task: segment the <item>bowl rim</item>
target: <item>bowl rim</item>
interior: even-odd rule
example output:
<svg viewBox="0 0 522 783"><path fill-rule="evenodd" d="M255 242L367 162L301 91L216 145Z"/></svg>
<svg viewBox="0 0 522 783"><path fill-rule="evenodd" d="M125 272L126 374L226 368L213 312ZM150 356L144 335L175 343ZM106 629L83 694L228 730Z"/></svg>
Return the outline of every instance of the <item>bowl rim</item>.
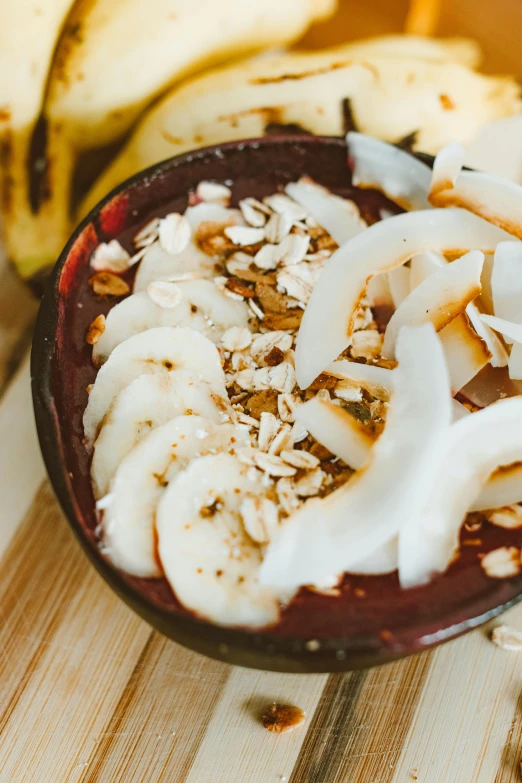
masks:
<svg viewBox="0 0 522 783"><path fill-rule="evenodd" d="M152 626L191 649L222 661L252 668L291 672L322 673L353 670L378 665L422 651L454 638L492 619L522 600L522 594L513 583L507 591L509 598L501 603L491 594L471 599L465 619L456 619L457 610L433 617L421 624L412 621L394 632L392 641L386 641L376 633L354 637L321 640L319 648L305 636L278 636L262 629L252 630L219 626L190 614L176 614L153 603L143 592L127 582L122 573L105 558L98 547L89 540L75 514L72 496L65 477L65 466L61 452L58 417L51 388L60 297L59 285L61 274L77 241L87 227L96 221L103 209L115 198L149 180L149 185L166 173L183 166L189 166L195 159L225 155L229 151L285 145L345 146L345 137L286 134L230 142L209 146L170 157L129 177L108 193L79 223L61 253L46 282L33 336L31 355L31 381L34 413L41 452L52 487L69 525L95 568L119 597ZM433 157L420 154L419 158L431 164ZM439 631L433 632L433 623L439 623Z"/></svg>

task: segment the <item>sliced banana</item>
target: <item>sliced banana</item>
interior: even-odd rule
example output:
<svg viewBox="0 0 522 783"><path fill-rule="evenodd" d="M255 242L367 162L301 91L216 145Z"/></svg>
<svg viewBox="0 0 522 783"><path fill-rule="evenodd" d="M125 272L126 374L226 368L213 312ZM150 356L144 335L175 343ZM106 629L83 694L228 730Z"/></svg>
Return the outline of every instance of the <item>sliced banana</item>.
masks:
<svg viewBox="0 0 522 783"><path fill-rule="evenodd" d="M170 483L159 503L157 513L158 552L166 577L180 602L198 615L220 625L261 627L275 623L279 617L279 601L275 591L259 584L258 573L263 555L262 547L246 533L241 513L246 498L266 497L266 490L257 472L229 454L200 457Z"/></svg>
<svg viewBox="0 0 522 783"><path fill-rule="evenodd" d="M142 577L157 577L163 575L157 556L157 546L155 530L156 508L165 488L177 473L185 468L192 459L216 451L228 450L248 444L249 438L247 428L240 425L216 424L206 418L194 415L177 417L149 433L122 461L114 476L103 514L103 538L107 552L116 566L134 575Z"/></svg>
<svg viewBox="0 0 522 783"><path fill-rule="evenodd" d="M233 325L247 326L249 310L244 302L231 299L221 292L211 280L198 279L176 283L180 293L180 300L173 308L162 307L154 303L146 292L134 294L113 307L106 318L105 330L93 348L93 359L96 364L101 364L106 360L115 347L130 337L151 328L165 326L177 326L191 328L203 334L214 342L218 342L225 331Z"/></svg>
<svg viewBox="0 0 522 783"><path fill-rule="evenodd" d="M233 420L234 412L227 398L218 396L207 383L197 380L187 371L180 370L170 375L157 374L139 376L115 397L104 419L100 433L95 442L91 473L95 497L100 498L108 492L110 482L122 460L148 432L178 416L198 414L217 424Z"/></svg>
<svg viewBox="0 0 522 783"><path fill-rule="evenodd" d="M204 202L192 207L188 207L185 212L185 216L189 222L192 230L191 240L185 249L179 254L171 254L164 250L158 242L154 243L145 254L139 266L134 283L134 292L144 291L152 281L165 280L187 273L194 273L204 277L211 278L216 272L215 265L216 259L202 251L197 245L194 239L195 231L202 222L212 222L238 224L244 222L238 210L229 209L217 204Z"/></svg>
<svg viewBox="0 0 522 783"><path fill-rule="evenodd" d="M193 330L185 328L157 327L133 336L116 347L107 361L100 369L89 395L88 403L84 413L83 422L86 441L91 443L95 440L101 423L116 395L140 375L158 374L168 375L181 369L189 371L197 381L206 381L215 393L221 396L225 394L225 380L218 351L215 345L203 335Z"/></svg>

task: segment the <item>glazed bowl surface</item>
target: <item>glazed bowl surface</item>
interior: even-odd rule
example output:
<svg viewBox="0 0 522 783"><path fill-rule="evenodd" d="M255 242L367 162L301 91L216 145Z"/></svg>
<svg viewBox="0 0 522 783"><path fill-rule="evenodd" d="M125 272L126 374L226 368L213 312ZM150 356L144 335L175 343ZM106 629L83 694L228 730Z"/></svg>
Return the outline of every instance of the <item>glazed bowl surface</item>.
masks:
<svg viewBox="0 0 522 783"><path fill-rule="evenodd" d="M369 667L416 653L466 632L512 606L522 597L522 575L506 580L488 579L479 564L477 545L462 545L462 554L446 573L420 589L401 591L396 574L377 577L345 577L341 597L333 598L303 589L282 614L281 622L273 628L256 631L215 626L188 613L176 600L165 580L138 579L117 570L101 553L95 533L97 523L89 473L89 458L83 443L82 417L87 399L87 388L96 375L85 339L86 328L96 315L108 312L113 302L102 302L89 295L90 257L97 244L116 238L130 251L132 238L150 218L186 209L188 193L203 180L222 181L231 187L234 205L245 196L263 197L306 174L340 195L357 198L368 221L378 220L380 208L395 208L377 191L358 192L352 187L344 140L330 137L282 136L226 144L175 157L134 176L111 193L81 222L58 260L44 294L34 335L32 358L33 399L39 439L50 480L67 519L89 559L112 589L149 624L184 646L226 662L261 669L294 672L333 672ZM522 545L521 532L485 525L480 533L482 552L505 545ZM463 531L463 543L477 535Z"/></svg>

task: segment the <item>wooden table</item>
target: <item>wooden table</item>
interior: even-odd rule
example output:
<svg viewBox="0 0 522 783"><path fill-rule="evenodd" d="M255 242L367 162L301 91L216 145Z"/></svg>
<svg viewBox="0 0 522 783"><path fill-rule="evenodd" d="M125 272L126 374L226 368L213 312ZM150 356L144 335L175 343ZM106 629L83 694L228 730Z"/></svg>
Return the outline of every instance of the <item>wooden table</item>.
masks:
<svg viewBox="0 0 522 783"><path fill-rule="evenodd" d="M487 627L430 652L380 668L343 675L285 675L234 668L187 651L153 631L112 593L87 561L64 520L47 481L34 430L30 397L27 342L37 305L4 263L0 262L0 509L0 608L0 783L255 783L491 783L522 782L522 656L496 648L489 640ZM294 703L307 712L306 724L292 733L277 736L264 730L259 715L273 701ZM522 630L522 605L506 614L503 621Z"/></svg>

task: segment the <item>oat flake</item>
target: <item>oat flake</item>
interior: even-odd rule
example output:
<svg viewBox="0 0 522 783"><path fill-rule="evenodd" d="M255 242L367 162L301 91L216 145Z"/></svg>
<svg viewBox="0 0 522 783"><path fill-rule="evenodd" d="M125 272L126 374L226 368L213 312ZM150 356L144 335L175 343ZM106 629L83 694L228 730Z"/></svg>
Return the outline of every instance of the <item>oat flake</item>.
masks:
<svg viewBox="0 0 522 783"><path fill-rule="evenodd" d="M197 197L202 201L207 202L218 203L224 206L228 206L232 194L230 188L222 184L209 181L203 181L198 184L196 191Z"/></svg>
<svg viewBox="0 0 522 783"><path fill-rule="evenodd" d="M161 220L159 226L159 241L163 250L173 255L180 254L188 245L191 235L191 227L186 217L177 213L171 213Z"/></svg>
<svg viewBox="0 0 522 783"><path fill-rule="evenodd" d="M147 287L147 292L150 299L158 306L165 309L171 309L177 306L183 298L182 291L179 286L172 282L164 281L156 281L150 283Z"/></svg>
<svg viewBox="0 0 522 783"><path fill-rule="evenodd" d="M508 578L517 575L521 569L520 550L515 547L501 547L490 552L483 557L480 564L489 578Z"/></svg>
<svg viewBox="0 0 522 783"><path fill-rule="evenodd" d="M105 271L119 273L126 271L129 267L131 258L129 254L115 238L108 243L102 243L98 245L93 254L90 263L91 267L97 271Z"/></svg>

